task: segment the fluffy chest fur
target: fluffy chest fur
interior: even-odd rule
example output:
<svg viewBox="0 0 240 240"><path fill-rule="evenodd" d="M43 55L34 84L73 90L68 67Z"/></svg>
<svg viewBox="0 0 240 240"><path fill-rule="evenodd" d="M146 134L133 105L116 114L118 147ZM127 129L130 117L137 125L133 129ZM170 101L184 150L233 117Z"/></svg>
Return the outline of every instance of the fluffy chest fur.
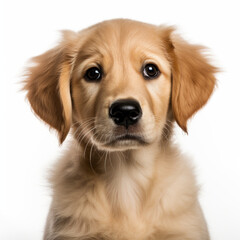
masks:
<svg viewBox="0 0 240 240"><path fill-rule="evenodd" d="M99 165L104 167L98 169L94 163L88 165L81 156L82 153L80 147L74 147L69 150L57 165L56 169L51 180L53 184L53 203L54 207L51 214L55 215L56 220L51 224L59 230L58 235L66 237L80 237L101 236L108 239L154 239L155 235L167 236L171 231L175 234L184 233L184 229L187 225L185 218L187 218L186 213L194 216L191 207L195 205L198 211L197 190L191 168L184 159L179 159L179 152L171 147L163 151L157 150L155 145L140 151L121 153L111 153L105 158L95 159L93 153L93 161L102 161ZM192 218L191 221L197 221L197 219Z"/></svg>

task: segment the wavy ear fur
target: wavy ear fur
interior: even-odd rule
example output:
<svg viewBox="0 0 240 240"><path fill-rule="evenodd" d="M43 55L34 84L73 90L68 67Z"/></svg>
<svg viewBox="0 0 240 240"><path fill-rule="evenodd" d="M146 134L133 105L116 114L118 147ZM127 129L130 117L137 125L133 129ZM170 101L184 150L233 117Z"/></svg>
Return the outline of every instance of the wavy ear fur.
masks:
<svg viewBox="0 0 240 240"><path fill-rule="evenodd" d="M70 83L71 73L74 62L74 50L71 48L74 46L73 42L77 34L69 31L63 31L63 41L56 47L39 56L33 58L32 60L34 65L28 68L24 88L27 92L27 97L35 113L46 123L58 131L60 144L64 141L70 129L72 116L72 109L70 91Z"/></svg>
<svg viewBox="0 0 240 240"><path fill-rule="evenodd" d="M188 119L202 107L203 107L208 100L213 91L216 84L216 79L214 75L218 71L216 67L212 66L209 62L207 58L203 53L204 47L190 44L173 33L174 28L170 28L167 30L168 36L168 40L164 42L168 42L168 46L167 49L169 53L170 59L172 66L172 90L171 103L174 117L179 126L187 133L187 123Z"/></svg>

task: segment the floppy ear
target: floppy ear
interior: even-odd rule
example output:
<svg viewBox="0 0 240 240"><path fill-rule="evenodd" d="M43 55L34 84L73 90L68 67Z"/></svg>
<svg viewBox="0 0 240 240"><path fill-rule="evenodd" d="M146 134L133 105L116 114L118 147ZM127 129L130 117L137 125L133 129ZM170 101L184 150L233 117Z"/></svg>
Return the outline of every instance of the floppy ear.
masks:
<svg viewBox="0 0 240 240"><path fill-rule="evenodd" d="M187 122L189 118L203 106L204 106L207 101L212 93L216 83L216 80L214 75L217 71L217 69L209 63L206 57L202 52L204 49L203 47L195 45L191 45L179 37L173 35L170 39L172 48L171 58L172 62L172 93L171 100L174 117L179 126L187 133Z"/></svg>
<svg viewBox="0 0 240 240"><path fill-rule="evenodd" d="M73 55L70 50L72 38L75 33L67 31L63 33L65 38L59 45L43 54L32 59L34 65L28 68L27 76L24 88L27 92L27 97L33 109L37 115L51 127L58 131L60 144L64 141L70 129L72 118L72 109L70 91L70 81L73 62Z"/></svg>

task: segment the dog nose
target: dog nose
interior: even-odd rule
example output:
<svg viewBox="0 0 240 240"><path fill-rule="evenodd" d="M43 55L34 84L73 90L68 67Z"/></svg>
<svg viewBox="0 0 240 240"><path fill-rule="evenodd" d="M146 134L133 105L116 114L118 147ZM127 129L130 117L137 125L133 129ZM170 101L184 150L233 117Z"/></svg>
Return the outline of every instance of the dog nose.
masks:
<svg viewBox="0 0 240 240"><path fill-rule="evenodd" d="M126 129L128 129L129 125L133 125L136 124L141 117L142 115L142 111L140 105L137 101L130 99L123 99L115 101L110 107L109 110L109 114L110 118L112 118L116 125L120 125L125 126Z"/></svg>

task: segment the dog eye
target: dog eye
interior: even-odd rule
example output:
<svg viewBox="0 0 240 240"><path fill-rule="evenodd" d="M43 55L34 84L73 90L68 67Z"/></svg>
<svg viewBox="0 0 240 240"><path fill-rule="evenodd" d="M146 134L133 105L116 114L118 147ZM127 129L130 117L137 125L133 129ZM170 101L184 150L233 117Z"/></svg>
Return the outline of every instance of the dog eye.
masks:
<svg viewBox="0 0 240 240"><path fill-rule="evenodd" d="M102 70L100 68L96 67L91 67L93 68L89 68L86 72L84 76L85 80L89 82L97 82L101 80L102 76Z"/></svg>
<svg viewBox="0 0 240 240"><path fill-rule="evenodd" d="M144 78L147 79L153 79L157 78L160 74L160 70L158 68L155 64L148 64L144 66L143 69L142 73Z"/></svg>

